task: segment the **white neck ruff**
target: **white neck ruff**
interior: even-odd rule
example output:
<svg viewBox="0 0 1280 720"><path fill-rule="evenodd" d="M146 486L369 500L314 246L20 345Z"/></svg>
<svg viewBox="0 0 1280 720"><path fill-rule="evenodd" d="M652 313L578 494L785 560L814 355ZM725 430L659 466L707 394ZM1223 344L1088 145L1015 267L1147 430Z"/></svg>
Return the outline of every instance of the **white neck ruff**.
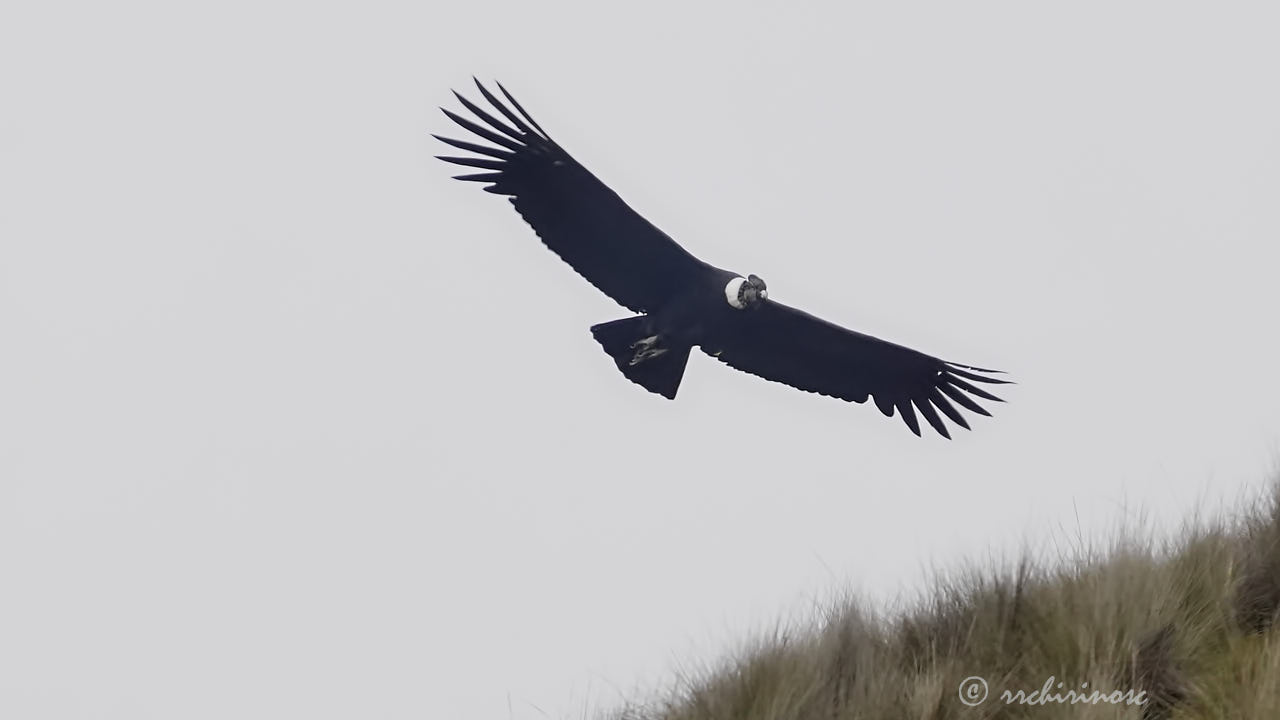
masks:
<svg viewBox="0 0 1280 720"><path fill-rule="evenodd" d="M740 310L745 309L746 305L740 300L740 290L743 284L746 283L746 279L739 277L735 277L726 284L725 289L725 296L728 303L731 307Z"/></svg>

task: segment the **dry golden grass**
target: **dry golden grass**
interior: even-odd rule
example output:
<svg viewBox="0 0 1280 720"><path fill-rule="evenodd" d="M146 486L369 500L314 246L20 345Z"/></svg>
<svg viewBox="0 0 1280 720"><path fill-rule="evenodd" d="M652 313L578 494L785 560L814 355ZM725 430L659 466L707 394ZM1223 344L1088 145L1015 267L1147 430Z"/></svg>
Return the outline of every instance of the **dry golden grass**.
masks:
<svg viewBox="0 0 1280 720"><path fill-rule="evenodd" d="M851 600L841 602L811 627L775 630L717 669L681 678L668 697L613 712L614 720L940 720L952 718L1127 718L1147 720L1206 718L1280 720L1280 628L1273 627L1280 611L1280 485L1238 517L1190 523L1177 539L1160 543L1127 533L1102 550L1082 549L1054 562L1026 559L1004 568L970 568L939 580L928 596L895 614L876 613ZM1064 684L1051 691L1084 690L1145 692L1143 705L1004 701L1000 693L1021 691L1031 699L1051 676ZM968 676L982 677L990 688L986 701L970 706L960 701L960 684Z"/></svg>

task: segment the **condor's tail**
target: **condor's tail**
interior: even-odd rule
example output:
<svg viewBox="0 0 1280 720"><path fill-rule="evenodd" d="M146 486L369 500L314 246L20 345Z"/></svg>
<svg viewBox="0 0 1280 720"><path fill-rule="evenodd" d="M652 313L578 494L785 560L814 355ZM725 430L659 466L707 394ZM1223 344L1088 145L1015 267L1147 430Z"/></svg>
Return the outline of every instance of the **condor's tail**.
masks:
<svg viewBox="0 0 1280 720"><path fill-rule="evenodd" d="M619 369L627 378L648 390L670 399L675 398L691 350L690 346L676 347L665 346L663 338L651 334L647 329L645 316L637 316L591 326L592 334L612 358Z"/></svg>

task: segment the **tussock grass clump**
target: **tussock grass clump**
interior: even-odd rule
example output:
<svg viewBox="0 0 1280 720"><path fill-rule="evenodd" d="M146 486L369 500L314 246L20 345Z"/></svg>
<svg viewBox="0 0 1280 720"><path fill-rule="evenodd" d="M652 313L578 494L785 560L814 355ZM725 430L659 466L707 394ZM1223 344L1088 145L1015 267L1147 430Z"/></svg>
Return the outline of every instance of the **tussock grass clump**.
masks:
<svg viewBox="0 0 1280 720"><path fill-rule="evenodd" d="M835 604L820 618L799 628L779 628L753 642L721 667L681 677L667 698L614 711L614 720L919 720L957 718L1130 718L1145 720L1192 718L1280 719L1280 486L1277 481L1272 492L1237 517L1191 522L1175 538L1159 542L1126 532L1101 549L1077 548L1068 556L1049 559L1026 556L1006 566L969 567L938 579L927 595L892 612L876 611L851 598Z"/></svg>

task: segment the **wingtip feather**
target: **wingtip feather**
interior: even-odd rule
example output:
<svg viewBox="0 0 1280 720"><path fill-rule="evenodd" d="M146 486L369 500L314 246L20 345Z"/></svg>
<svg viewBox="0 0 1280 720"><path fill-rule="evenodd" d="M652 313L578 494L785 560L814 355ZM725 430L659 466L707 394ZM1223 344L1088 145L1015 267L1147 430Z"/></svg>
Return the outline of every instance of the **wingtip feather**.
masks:
<svg viewBox="0 0 1280 720"><path fill-rule="evenodd" d="M964 416L942 395L935 386L928 400L957 425L967 430L972 430Z"/></svg>
<svg viewBox="0 0 1280 720"><path fill-rule="evenodd" d="M550 141L551 137L529 114L504 86L500 82L494 81L499 89L520 115L535 129L541 134L544 139Z"/></svg>
<svg viewBox="0 0 1280 720"><path fill-rule="evenodd" d="M922 437L919 423L914 411L909 401L897 403L897 408L901 417L910 430L918 437Z"/></svg>
<svg viewBox="0 0 1280 720"><path fill-rule="evenodd" d="M950 378L946 378L946 382L940 383L937 387L954 401L969 410L984 416L991 417L991 413L981 406L958 389L950 384Z"/></svg>
<svg viewBox="0 0 1280 720"><path fill-rule="evenodd" d="M989 370L948 362L946 365L949 371L959 376L975 381L990 384L1014 384L1010 380L988 377L978 373L983 372L1004 374L1003 371Z"/></svg>
<svg viewBox="0 0 1280 720"><path fill-rule="evenodd" d="M928 422L939 434L948 439L952 439L945 424L938 415L931 404L927 400L918 398L913 400L916 406Z"/></svg>

